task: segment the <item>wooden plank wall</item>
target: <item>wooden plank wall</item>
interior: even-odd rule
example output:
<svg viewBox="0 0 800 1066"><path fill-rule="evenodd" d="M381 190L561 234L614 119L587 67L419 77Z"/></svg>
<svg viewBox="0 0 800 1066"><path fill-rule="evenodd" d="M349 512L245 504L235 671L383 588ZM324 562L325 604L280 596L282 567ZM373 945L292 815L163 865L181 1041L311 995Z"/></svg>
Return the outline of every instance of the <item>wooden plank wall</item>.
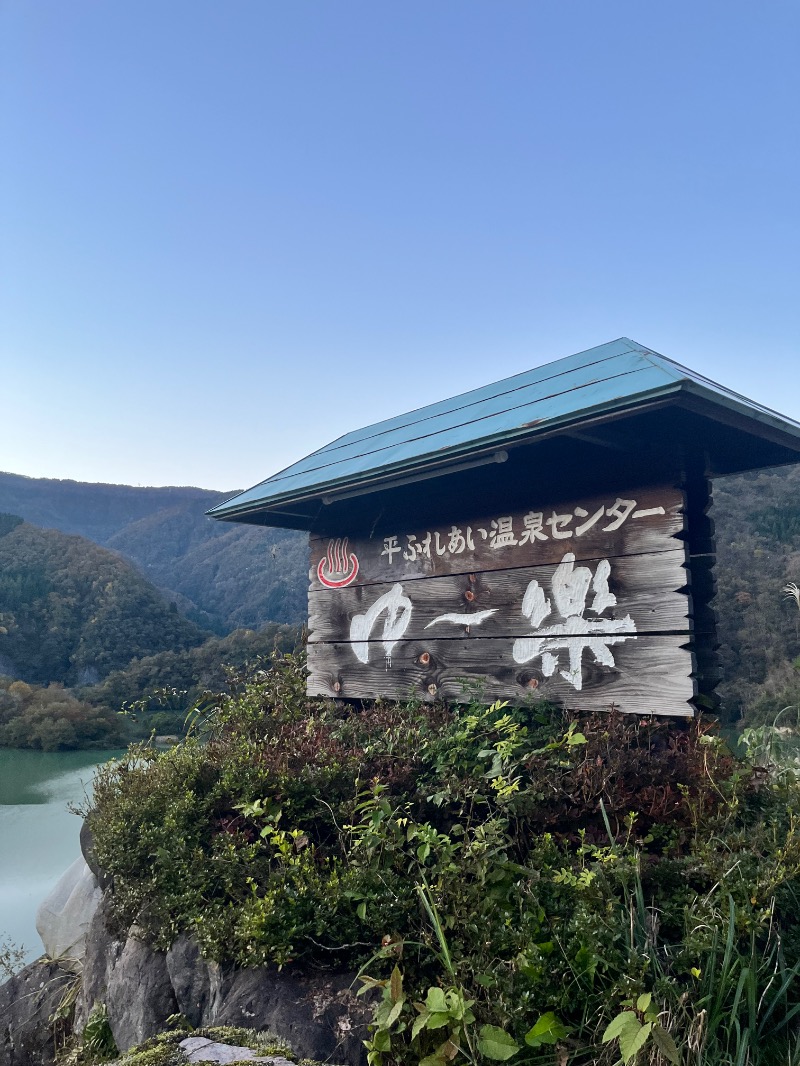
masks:
<svg viewBox="0 0 800 1066"><path fill-rule="evenodd" d="M661 485L552 503L509 514L453 516L453 522L434 528L404 527L351 538L312 537L309 601L309 694L346 698L405 697L467 699L478 685L486 698L522 699L544 697L578 710L618 708L629 713L692 715L695 692L692 615L688 584L685 498L674 486Z"/></svg>

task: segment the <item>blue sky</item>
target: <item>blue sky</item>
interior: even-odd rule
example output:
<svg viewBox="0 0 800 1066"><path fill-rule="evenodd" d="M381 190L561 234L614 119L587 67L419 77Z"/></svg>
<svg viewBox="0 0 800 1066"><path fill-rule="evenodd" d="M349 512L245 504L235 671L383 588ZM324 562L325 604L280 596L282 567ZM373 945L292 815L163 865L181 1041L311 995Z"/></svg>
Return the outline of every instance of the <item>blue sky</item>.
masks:
<svg viewBox="0 0 800 1066"><path fill-rule="evenodd" d="M800 6L795 2L554 0L406 0L401 3L309 0L0 0L0 364L4 388L2 469L30 475L137 484L192 484L224 489L249 486L349 429L626 335L795 418L800 418L800 121Z"/></svg>

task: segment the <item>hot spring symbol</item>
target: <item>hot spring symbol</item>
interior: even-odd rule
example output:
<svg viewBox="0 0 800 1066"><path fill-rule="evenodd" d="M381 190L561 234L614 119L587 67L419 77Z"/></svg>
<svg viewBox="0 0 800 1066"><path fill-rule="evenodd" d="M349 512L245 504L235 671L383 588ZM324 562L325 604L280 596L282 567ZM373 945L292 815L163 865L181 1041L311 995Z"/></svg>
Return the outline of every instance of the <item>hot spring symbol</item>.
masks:
<svg viewBox="0 0 800 1066"><path fill-rule="evenodd" d="M358 558L355 553L349 552L349 539L346 537L329 540L326 554L321 559L317 568L317 576L321 584L329 588L342 588L347 586L355 580L359 570Z"/></svg>

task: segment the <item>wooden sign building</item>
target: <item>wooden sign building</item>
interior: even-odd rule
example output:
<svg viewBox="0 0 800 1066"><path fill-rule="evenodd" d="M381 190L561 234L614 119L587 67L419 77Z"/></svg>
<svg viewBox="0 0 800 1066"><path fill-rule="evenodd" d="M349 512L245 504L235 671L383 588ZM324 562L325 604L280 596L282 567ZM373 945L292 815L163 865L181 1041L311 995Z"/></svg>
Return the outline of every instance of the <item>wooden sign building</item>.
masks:
<svg viewBox="0 0 800 1066"><path fill-rule="evenodd" d="M342 698L403 697L463 699L475 694L518 702L542 696L571 708L685 716L715 706L714 542L709 479L718 475L800 461L800 426L625 338L347 435L209 512L215 518L310 531L308 693Z"/></svg>

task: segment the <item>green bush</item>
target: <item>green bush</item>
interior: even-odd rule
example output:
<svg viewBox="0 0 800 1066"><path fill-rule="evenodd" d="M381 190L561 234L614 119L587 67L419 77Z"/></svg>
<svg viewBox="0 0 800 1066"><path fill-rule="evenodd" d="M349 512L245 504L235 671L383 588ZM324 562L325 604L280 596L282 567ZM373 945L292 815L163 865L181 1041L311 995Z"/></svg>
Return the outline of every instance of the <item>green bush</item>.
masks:
<svg viewBox="0 0 800 1066"><path fill-rule="evenodd" d="M607 715L572 718L542 703L520 708L373 703L359 707L307 699L302 661L286 655L220 699L204 731L164 754L142 745L100 772L89 817L99 861L114 877L113 909L120 930L136 922L156 947L166 948L181 931L194 935L208 957L240 965L361 968L363 985L380 991L369 1061L443 1066L454 1058L558 1063L636 1061L773 1066L795 1061L800 1005L800 788L794 773L768 777L733 757L714 731L702 724Z"/></svg>

